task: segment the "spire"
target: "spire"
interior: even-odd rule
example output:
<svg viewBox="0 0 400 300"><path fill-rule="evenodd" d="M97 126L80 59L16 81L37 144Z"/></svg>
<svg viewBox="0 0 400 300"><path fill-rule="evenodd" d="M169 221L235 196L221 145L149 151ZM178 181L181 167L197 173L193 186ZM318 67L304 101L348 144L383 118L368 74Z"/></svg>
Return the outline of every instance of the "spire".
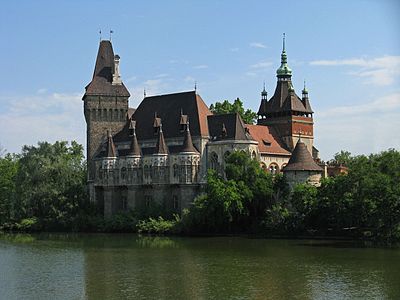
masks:
<svg viewBox="0 0 400 300"><path fill-rule="evenodd" d="M261 93L261 99L263 100L267 100L267 94L268 96L265 86L265 82L264 80L263 89Z"/></svg>
<svg viewBox="0 0 400 300"><path fill-rule="evenodd" d="M119 70L119 64L120 58L118 55L114 55L114 53L111 41L105 40L101 40L100 42L94 70L93 77L90 83L85 87L86 91L83 98L88 95L95 95L97 96L102 95L124 97L129 97L130 95L127 89L122 83Z"/></svg>
<svg viewBox="0 0 400 300"><path fill-rule="evenodd" d="M115 145L113 141L113 136L112 138L111 130L108 130L107 135L108 135L107 142L107 146L106 157L110 158L114 158L117 157Z"/></svg>
<svg viewBox="0 0 400 300"><path fill-rule="evenodd" d="M281 56L281 65L278 69L277 72L277 76L280 77L289 77L292 75L292 71L289 67L287 63L287 56L285 48L285 33L283 33L283 48Z"/></svg>
<svg viewBox="0 0 400 300"><path fill-rule="evenodd" d="M306 94L308 99L308 90L306 88L306 82L304 79L304 87L302 91L303 99Z"/></svg>
<svg viewBox="0 0 400 300"><path fill-rule="evenodd" d="M132 137L130 148L128 154L128 156L141 156L141 150L139 145L138 142L136 134L136 121L131 120L130 130L131 128L133 132Z"/></svg>
<svg viewBox="0 0 400 300"><path fill-rule="evenodd" d="M186 130L183 144L183 148L182 148L181 152L188 152L192 153L193 152L197 153L198 152L194 146L193 144L191 135L189 127L189 120L186 124Z"/></svg>
<svg viewBox="0 0 400 300"><path fill-rule="evenodd" d="M158 135L158 139L157 141L155 150L154 154L168 154L168 148L165 142L165 141L162 129L162 123L160 122Z"/></svg>

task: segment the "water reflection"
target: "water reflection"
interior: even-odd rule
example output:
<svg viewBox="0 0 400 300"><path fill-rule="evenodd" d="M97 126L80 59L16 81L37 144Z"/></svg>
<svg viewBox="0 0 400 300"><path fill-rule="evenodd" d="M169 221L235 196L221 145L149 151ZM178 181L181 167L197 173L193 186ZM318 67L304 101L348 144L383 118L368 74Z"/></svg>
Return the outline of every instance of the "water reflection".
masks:
<svg viewBox="0 0 400 300"><path fill-rule="evenodd" d="M371 299L400 298L400 290L398 283L400 276L400 249L362 248L347 243L345 247L339 247L331 242L275 240L235 238L181 238L99 234L95 235L76 235L4 236L0 238L0 275L0 287L1 295L8 299L33 298L47 298L55 294L60 299L127 299L314 299L365 298Z"/></svg>

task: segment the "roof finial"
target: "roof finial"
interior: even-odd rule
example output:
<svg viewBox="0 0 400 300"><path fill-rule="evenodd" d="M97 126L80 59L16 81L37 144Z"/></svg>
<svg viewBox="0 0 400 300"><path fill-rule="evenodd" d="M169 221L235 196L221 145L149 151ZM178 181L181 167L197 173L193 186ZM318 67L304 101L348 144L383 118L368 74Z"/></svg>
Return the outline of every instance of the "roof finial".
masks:
<svg viewBox="0 0 400 300"><path fill-rule="evenodd" d="M285 52L285 33L283 33L283 52Z"/></svg>
<svg viewBox="0 0 400 300"><path fill-rule="evenodd" d="M100 28L99 31L99 37L101 43L102 37L102 32Z"/></svg>
<svg viewBox="0 0 400 300"><path fill-rule="evenodd" d="M110 32L110 42L112 39L112 34L114 33L113 30L110 29L109 34Z"/></svg>
<svg viewBox="0 0 400 300"><path fill-rule="evenodd" d="M144 88L144 99L146 96L146 88Z"/></svg>
<svg viewBox="0 0 400 300"><path fill-rule="evenodd" d="M265 79L263 82L263 91L265 91Z"/></svg>
<svg viewBox="0 0 400 300"><path fill-rule="evenodd" d="M197 90L197 81L195 81L194 87L195 93Z"/></svg>

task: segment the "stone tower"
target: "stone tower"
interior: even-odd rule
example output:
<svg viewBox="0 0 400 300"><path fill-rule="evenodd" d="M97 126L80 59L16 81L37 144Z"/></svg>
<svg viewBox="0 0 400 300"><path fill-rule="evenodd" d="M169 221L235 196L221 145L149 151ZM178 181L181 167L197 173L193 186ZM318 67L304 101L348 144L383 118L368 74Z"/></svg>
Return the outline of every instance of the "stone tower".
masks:
<svg viewBox="0 0 400 300"><path fill-rule="evenodd" d="M93 76L91 82L86 86L84 95L82 99L84 102L84 113L87 126L87 149L88 177L89 189L93 188L92 184L94 179L96 170L93 159L101 149L103 144L107 139L107 130L110 134L114 134L121 130L126 121L128 109L128 100L130 96L129 92L122 82L119 72L119 56L114 54L111 41L103 40L100 43Z"/></svg>
<svg viewBox="0 0 400 300"><path fill-rule="evenodd" d="M266 94L265 87L261 95L262 97L258 113L258 124L273 127L280 139L284 142L287 149L293 151L298 140L301 138L310 153L313 153L313 114L308 97L308 91L304 88L301 100L295 93L292 83L292 72L287 63L287 56L285 48L285 35L283 38L283 48L281 56L281 65L277 70L277 84L274 94L269 101Z"/></svg>

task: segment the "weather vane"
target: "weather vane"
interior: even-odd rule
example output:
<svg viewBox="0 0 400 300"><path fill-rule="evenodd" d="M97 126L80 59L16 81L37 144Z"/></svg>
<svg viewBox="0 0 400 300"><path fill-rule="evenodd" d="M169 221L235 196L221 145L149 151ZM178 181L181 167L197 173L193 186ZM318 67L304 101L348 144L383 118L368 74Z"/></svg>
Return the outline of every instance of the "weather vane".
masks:
<svg viewBox="0 0 400 300"><path fill-rule="evenodd" d="M112 36L113 32L114 34L113 30L110 29L109 34L110 32L110 42L112 38Z"/></svg>

